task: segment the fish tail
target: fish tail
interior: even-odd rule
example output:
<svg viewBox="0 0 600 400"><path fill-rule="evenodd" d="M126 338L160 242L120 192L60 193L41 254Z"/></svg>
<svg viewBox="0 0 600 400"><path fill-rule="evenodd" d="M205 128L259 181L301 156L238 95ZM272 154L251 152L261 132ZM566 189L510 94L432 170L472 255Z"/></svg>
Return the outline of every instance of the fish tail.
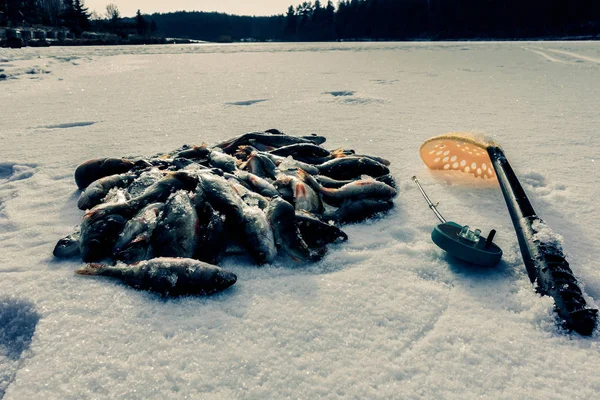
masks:
<svg viewBox="0 0 600 400"><path fill-rule="evenodd" d="M75 271L76 274L83 275L100 275L106 266L105 264L95 263L91 263L76 270Z"/></svg>

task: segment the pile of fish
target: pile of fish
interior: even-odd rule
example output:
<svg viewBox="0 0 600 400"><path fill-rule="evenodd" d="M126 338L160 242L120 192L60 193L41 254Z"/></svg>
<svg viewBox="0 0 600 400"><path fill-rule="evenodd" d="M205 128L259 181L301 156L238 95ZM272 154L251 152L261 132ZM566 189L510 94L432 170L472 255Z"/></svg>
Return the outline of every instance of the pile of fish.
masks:
<svg viewBox="0 0 600 400"><path fill-rule="evenodd" d="M88 265L75 272L84 275L101 275L115 277L136 288L152 290L166 295L209 294L233 285L237 278L234 274L217 266L227 254L248 253L257 264L272 263L279 253L298 262L317 261L325 255L328 244L347 240L347 236L339 227L342 223L358 222L389 210L397 193L394 180L389 173L389 162L376 156L360 155L351 150L328 150L321 146L326 140L321 135L291 136L272 129L267 131L247 133L211 146L184 146L171 152L147 158L105 158L89 160L79 166L74 175L77 186L83 191L78 201L78 208L86 211L76 232L60 240L53 251L55 257L80 257Z"/></svg>

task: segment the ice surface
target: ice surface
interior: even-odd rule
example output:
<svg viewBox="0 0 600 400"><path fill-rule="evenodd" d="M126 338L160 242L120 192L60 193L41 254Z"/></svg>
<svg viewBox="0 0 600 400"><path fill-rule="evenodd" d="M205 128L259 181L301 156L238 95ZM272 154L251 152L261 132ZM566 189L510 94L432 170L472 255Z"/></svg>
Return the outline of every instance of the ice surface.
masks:
<svg viewBox="0 0 600 400"><path fill-rule="evenodd" d="M591 306L600 295L599 179L600 127L600 44L593 42L469 43L331 43L100 47L0 49L0 67L9 78L0 82L0 148L0 294L36 310L35 329L26 328L31 341L17 362L0 363L0 380L6 399L131 399L400 398L453 399L488 398L595 398L600 391L598 333L589 339L564 333L555 324L551 299L536 296L523 266L512 224L497 184L461 181L429 171L419 159L419 147L427 138L449 132L464 131L488 135L501 144L539 215L560 235L572 269L584 284ZM228 258L223 266L239 275L235 286L216 296L165 301L105 279L76 279L73 273L80 262L52 260L52 249L81 219L72 171L86 159L164 153L186 144L214 143L242 133L273 128L297 135L315 133L327 136L326 148L343 147L389 159L400 189L395 208L384 219L346 226L349 241L332 246L322 262L301 267L282 259L259 269L245 258ZM496 242L505 252L496 269L479 269L449 257L432 243L429 236L436 221L410 177L416 175L445 218L487 231L497 229ZM50 73L27 74L33 67Z"/></svg>

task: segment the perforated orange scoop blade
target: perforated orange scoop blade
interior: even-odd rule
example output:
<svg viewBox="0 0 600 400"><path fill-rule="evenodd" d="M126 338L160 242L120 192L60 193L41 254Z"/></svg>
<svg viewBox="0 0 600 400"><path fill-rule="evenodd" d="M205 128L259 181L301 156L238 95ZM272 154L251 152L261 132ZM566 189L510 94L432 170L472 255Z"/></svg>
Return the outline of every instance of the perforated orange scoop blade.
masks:
<svg viewBox="0 0 600 400"><path fill-rule="evenodd" d="M450 133L431 138L424 142L420 149L420 155L425 164L431 169L436 170L441 170L458 171L472 175L478 178L487 179L495 179L496 177L494 170L487 151L487 146L498 144L487 138L478 136L468 133Z"/></svg>

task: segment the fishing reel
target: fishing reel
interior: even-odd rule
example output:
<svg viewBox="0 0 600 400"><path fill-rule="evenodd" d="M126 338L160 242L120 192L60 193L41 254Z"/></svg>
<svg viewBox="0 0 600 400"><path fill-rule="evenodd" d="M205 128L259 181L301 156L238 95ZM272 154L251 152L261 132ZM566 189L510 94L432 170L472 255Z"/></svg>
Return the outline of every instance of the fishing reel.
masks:
<svg viewBox="0 0 600 400"><path fill-rule="evenodd" d="M447 221L439 212L436 207L431 201L415 176L411 177L418 187L429 206L441 223L434 228L431 235L432 240L436 245L444 250L449 254L455 257L473 264L484 266L493 266L499 263L502 256L502 250L493 241L496 232L493 228L487 237L482 236L480 229L471 230L468 225L461 225L451 221Z"/></svg>

